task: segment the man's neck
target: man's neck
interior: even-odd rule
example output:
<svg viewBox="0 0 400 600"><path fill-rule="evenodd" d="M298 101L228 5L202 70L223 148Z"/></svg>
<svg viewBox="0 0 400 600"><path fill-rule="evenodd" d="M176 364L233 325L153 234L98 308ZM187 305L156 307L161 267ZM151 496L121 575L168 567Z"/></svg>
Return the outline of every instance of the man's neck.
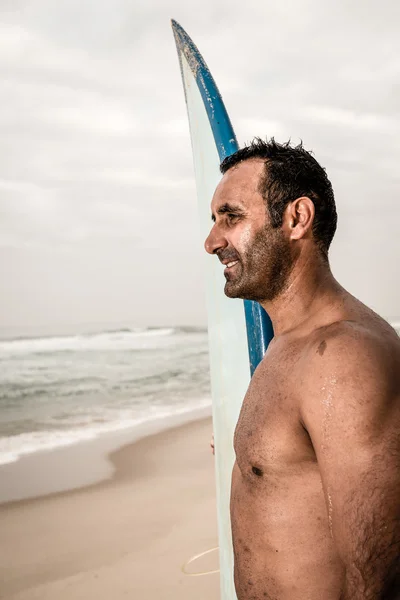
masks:
<svg viewBox="0 0 400 600"><path fill-rule="evenodd" d="M317 324L319 315L322 321L329 319L329 314L337 304L339 297L343 295L344 291L334 278L331 272L328 261L321 259L316 260L315 256L297 261L290 275L284 290L277 298L271 301L262 302L261 304L271 318L275 336L291 332L304 326L309 322L313 325Z"/></svg>

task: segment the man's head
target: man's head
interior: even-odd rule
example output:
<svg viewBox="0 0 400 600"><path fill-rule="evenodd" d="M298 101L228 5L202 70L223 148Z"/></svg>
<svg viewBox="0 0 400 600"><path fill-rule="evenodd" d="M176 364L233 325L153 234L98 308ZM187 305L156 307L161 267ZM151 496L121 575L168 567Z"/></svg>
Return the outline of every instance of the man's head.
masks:
<svg viewBox="0 0 400 600"><path fill-rule="evenodd" d="M227 296L245 298L261 302L273 300L284 289L296 259L304 249L327 261L328 250L336 229L337 218L333 190L325 171L302 146L291 147L289 143L279 144L272 139L267 143L257 138L249 145L224 160L220 167L223 177L215 192L212 202L212 215L214 225L205 243L206 250L210 253L215 253L224 264L228 265L224 272L226 279L225 292Z"/></svg>

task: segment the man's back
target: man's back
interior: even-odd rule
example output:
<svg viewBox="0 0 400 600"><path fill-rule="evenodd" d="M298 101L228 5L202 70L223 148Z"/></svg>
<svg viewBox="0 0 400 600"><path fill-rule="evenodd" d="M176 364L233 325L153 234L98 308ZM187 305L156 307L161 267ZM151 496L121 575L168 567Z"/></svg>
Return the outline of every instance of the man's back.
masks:
<svg viewBox="0 0 400 600"><path fill-rule="evenodd" d="M352 437L354 428L354 460L358 462L360 446L357 426L348 410L353 403L357 415L365 414L361 402L365 383L365 401L370 402L368 383L371 373L384 381L384 387L390 387L387 399L377 407L379 418L368 424L371 443L363 439L368 451L380 435L383 441L379 448L390 446L392 433L385 419L385 402L389 402L387 413L399 415L400 341L395 332L379 317L343 290L300 326L275 338L253 377L244 401L235 435L236 462L232 479L231 515L235 557L235 583L239 600L259 599L294 600L338 600L344 585L345 569L339 538L341 525L336 520L336 509L340 520L342 509L338 477L340 472L351 493L352 483L346 480L348 473L335 463L334 453L339 454L342 446L352 453ZM340 400L341 379L349 375L358 392ZM349 527L356 520L349 516Z"/></svg>

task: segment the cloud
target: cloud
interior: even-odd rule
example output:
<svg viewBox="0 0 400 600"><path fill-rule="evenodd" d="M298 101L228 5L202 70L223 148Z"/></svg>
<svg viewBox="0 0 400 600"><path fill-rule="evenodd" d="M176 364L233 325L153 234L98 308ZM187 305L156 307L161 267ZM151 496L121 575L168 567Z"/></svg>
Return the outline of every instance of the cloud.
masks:
<svg viewBox="0 0 400 600"><path fill-rule="evenodd" d="M398 283L388 287L389 276L383 277L379 264L395 276L398 258L394 247L400 215L398 196L400 70L398 29L399 3L392 1L380 5L367 1L325 3L309 0L274 3L198 0L164 3L154 0L106 0L102 2L74 0L12 0L0 6L0 123L2 138L0 149L0 244L7 263L2 272L3 319L7 322L27 316L40 321L40 299L53 291L61 267L70 275L63 293L72 297L75 285L88 292L79 310L89 314L94 296L88 291L93 280L100 295L115 284L119 310L128 315L135 297L135 314L148 316L149 298L158 296L159 279L180 293L157 308L158 322L179 322L181 305L193 306L191 320L203 319L201 271L202 245L198 232L196 201L189 131L179 70L169 19L177 18L197 43L220 87L241 145L256 135L303 141L327 169L336 190L340 228L332 259L337 276L368 302L370 280L374 281L371 298L380 312L396 314L400 300ZM22 284L40 261L39 299L30 313L28 296L17 299L22 309L14 316L13 309ZM111 300L103 300L97 314L105 320L114 307ZM118 278L103 270L95 255L112 264ZM357 270L349 258L350 248L357 248ZM374 271L367 275L367 264Z"/></svg>

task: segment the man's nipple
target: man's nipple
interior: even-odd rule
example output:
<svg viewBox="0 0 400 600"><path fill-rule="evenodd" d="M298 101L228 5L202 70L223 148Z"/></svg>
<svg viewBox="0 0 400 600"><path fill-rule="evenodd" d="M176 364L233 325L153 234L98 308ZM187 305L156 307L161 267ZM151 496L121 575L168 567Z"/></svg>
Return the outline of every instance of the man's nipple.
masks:
<svg viewBox="0 0 400 600"><path fill-rule="evenodd" d="M256 476L261 477L263 475L263 471L257 467L253 466L252 469L252 471Z"/></svg>

